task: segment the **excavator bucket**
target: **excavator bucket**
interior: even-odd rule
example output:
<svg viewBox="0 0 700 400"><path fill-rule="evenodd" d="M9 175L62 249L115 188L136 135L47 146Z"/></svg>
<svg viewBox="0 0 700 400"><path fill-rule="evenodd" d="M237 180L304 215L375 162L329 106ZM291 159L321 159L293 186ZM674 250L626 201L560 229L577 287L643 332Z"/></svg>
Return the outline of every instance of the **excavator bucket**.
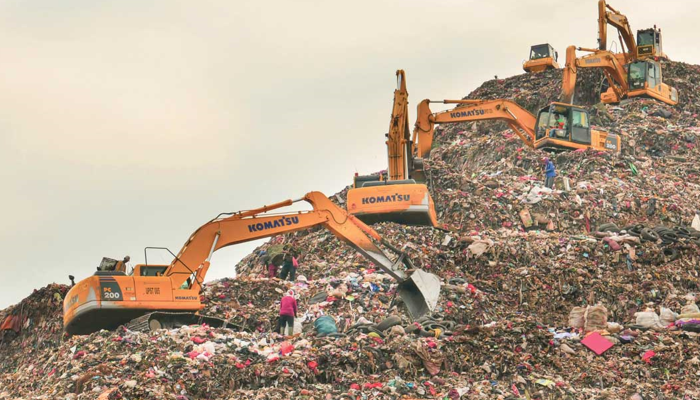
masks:
<svg viewBox="0 0 700 400"><path fill-rule="evenodd" d="M347 196L347 211L365 223L370 224L389 221L407 225L431 226L438 227L436 212L433 201L426 185L416 183L412 180L403 180L401 181L387 181L365 182L362 187L350 189Z"/></svg>
<svg viewBox="0 0 700 400"><path fill-rule="evenodd" d="M418 269L407 279L400 284L398 289L398 293L407 307L409 313L412 319L417 319L432 312L436 307L438 302L440 291L440 282L437 276Z"/></svg>

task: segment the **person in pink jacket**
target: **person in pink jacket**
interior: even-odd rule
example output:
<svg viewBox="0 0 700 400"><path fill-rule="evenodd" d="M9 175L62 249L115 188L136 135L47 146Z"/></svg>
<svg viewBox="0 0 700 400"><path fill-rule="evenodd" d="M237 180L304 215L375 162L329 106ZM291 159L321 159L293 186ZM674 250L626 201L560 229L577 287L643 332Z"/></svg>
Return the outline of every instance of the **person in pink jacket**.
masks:
<svg viewBox="0 0 700 400"><path fill-rule="evenodd" d="M282 299L280 305L280 314L276 331L283 335L284 335L286 327L287 335L293 335L294 323L294 319L297 315L297 303L295 297L295 293L293 290L289 290L286 295Z"/></svg>

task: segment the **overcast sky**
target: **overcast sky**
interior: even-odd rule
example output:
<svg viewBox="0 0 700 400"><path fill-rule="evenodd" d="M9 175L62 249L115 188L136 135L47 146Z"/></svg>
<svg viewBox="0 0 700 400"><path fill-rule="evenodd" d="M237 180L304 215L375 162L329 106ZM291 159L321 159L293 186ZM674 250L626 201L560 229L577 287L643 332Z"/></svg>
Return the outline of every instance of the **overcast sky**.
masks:
<svg viewBox="0 0 700 400"><path fill-rule="evenodd" d="M351 182L354 172L370 173L386 167L384 135L388 127L396 68L406 69L413 121L415 107L422 98L460 98L488 79L519 74L531 44L550 42L563 57L567 45L595 47L597 35L597 1L406 1L184 1L4 0L0 2L0 177L3 189L0 196L1 308L14 303L50 282L68 283L68 273L81 279L93 273L102 256L120 258L129 253L135 262L142 262L144 246L166 246L176 253L193 230L219 213L261 206L316 190L332 194ZM663 30L665 51L672 59L700 64L697 48L700 2L610 0L610 4L627 14L634 30L658 24ZM255 246L248 244L224 249L215 255L208 279L232 275L235 262ZM151 261L169 262L171 258L154 256Z"/></svg>

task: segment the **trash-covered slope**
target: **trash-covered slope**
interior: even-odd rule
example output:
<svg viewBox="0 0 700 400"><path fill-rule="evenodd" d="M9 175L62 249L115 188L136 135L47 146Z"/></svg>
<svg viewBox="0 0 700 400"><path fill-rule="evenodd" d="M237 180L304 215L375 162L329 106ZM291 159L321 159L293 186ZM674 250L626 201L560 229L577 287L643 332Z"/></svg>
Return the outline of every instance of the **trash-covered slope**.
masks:
<svg viewBox="0 0 700 400"><path fill-rule="evenodd" d="M441 276L445 284L439 309L432 319L411 323L394 297L395 283L323 228L277 237L260 249L287 244L302 254L296 283L262 278L263 268L255 252L238 263L239 280L226 279L209 284L204 295L206 313L230 319L241 328L237 331L192 327L146 334L125 331L103 332L60 340L60 306L50 302L41 326L29 326L0 347L2 357L14 360L0 371L0 398L148 399L315 398L535 399L644 398L699 398L700 348L692 322L698 284L699 240L692 226L700 205L699 156L697 147L700 67L669 61L664 64L664 79L680 91L681 103L674 108L649 100L634 100L618 106L595 105L596 91L602 76L590 70L580 74L578 100L591 108L595 124L623 136L623 153L617 155L586 151L552 155L559 175L554 192L542 188L542 158L549 155L525 148L517 137L498 123L474 123L440 127L427 167L430 186L444 230L382 223L374 227L385 237L410 254L418 266ZM471 93L468 98L510 98L534 112L559 96L560 70L489 81ZM300 312L309 318L300 335L288 340L271 333L282 294L290 287L297 291ZM326 338L314 335L313 320L320 312L335 318L339 333ZM597 333L613 347L598 356L585 345ZM35 298L55 298L58 287ZM42 334L58 344L40 346ZM333 197L342 203L344 190Z"/></svg>

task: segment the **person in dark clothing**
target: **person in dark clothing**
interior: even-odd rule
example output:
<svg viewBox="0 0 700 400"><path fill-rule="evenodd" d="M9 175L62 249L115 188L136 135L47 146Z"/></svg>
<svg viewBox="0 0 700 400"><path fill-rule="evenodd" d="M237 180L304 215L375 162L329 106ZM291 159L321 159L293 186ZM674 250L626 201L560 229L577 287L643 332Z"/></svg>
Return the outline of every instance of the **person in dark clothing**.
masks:
<svg viewBox="0 0 700 400"><path fill-rule="evenodd" d="M545 185L546 187L551 189L552 188L554 183L554 179L556 176L556 172L555 167L553 163L550 159L546 158L543 160L545 164Z"/></svg>
<svg viewBox="0 0 700 400"><path fill-rule="evenodd" d="M288 275L289 277L289 281L295 281L296 269L294 266L294 258L290 251L285 254L281 272L279 277L283 280L287 280Z"/></svg>
<svg viewBox="0 0 700 400"><path fill-rule="evenodd" d="M297 315L297 303L295 297L295 293L293 290L289 290L286 295L282 299L280 305L280 313L276 331L283 335L285 334L285 330L290 337L293 334L294 324L294 319Z"/></svg>
<svg viewBox="0 0 700 400"><path fill-rule="evenodd" d="M277 266L273 263L272 258L266 251L261 251L259 255L261 263L262 263L264 272L268 278L276 278L278 270Z"/></svg>

